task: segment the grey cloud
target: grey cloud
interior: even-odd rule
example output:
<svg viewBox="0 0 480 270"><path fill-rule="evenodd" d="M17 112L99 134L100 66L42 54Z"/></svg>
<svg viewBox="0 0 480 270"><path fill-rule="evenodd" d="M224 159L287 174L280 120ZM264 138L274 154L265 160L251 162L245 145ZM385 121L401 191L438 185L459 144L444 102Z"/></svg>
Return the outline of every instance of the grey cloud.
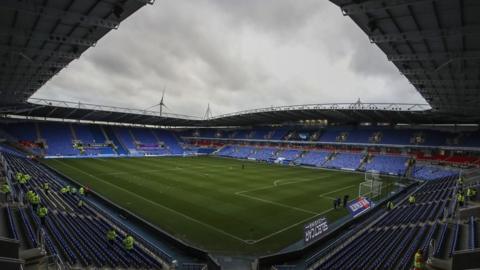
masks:
<svg viewBox="0 0 480 270"><path fill-rule="evenodd" d="M99 41L96 47L90 49L41 89L35 96L143 109L157 103L165 86L167 87L166 100L170 112L201 116L210 102L213 113L218 114L261 107L313 103L336 102L353 102L359 97L366 101L395 101L424 102L420 96L396 70L381 51L369 42L366 36L348 17L344 17L336 6L325 0L305 0L301 2L290 0L226 0L165 0L156 2L154 6L146 6L122 23L119 29L111 32Z"/></svg>

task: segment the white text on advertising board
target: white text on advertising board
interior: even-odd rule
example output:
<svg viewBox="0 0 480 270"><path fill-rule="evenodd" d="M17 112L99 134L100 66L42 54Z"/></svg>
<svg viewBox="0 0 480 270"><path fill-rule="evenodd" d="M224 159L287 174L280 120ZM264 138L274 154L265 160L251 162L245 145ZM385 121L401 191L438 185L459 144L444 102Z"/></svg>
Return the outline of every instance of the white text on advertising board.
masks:
<svg viewBox="0 0 480 270"><path fill-rule="evenodd" d="M328 230L328 226L327 221L325 218L321 218L306 225L304 229L305 237L305 242L309 242L314 239L315 239L323 233Z"/></svg>

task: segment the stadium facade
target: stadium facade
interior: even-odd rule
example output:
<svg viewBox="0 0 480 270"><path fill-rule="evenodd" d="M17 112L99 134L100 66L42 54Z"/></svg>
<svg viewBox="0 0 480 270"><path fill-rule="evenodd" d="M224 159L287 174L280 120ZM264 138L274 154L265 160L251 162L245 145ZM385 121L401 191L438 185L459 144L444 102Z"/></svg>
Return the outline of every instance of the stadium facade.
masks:
<svg viewBox="0 0 480 270"><path fill-rule="evenodd" d="M480 4L475 1L333 0L345 16L349 16L385 54L426 100L428 104L375 103L319 104L264 108L204 118L99 105L30 98L38 89L107 33L134 12L153 1L141 0L113 1L51 1L44 3L5 0L0 3L1 22L5 29L0 46L2 57L0 99L0 141L1 183L10 186L10 198L1 204L0 266L4 269L52 265L61 268L238 269L227 258L238 256L205 249L150 222L112 200L101 190L90 190L88 197L61 192L67 185L80 190L82 184L41 160L46 159L114 159L123 158L211 156L269 164L356 173L366 178L370 175L400 179L389 193L369 203L353 197L352 203L368 204L367 210L359 214L352 213L327 226L317 215L297 225L310 234L308 241L298 234L298 240L281 249L270 250L240 259L250 261L252 269L410 269L419 249L433 266L442 269L471 269L479 267L479 229L480 207L474 195L466 193L467 201L459 195L479 188L480 143L479 78L478 60L480 49ZM25 198L28 191L35 191L49 212L45 220ZM118 239L110 244L100 240L113 227L118 233ZM125 251L122 240L130 234L136 239L133 251ZM33 178L26 183L20 183L19 173ZM245 244L255 244L254 240L241 238ZM99 177L85 172L87 178ZM390 202L394 209L386 209Z"/></svg>

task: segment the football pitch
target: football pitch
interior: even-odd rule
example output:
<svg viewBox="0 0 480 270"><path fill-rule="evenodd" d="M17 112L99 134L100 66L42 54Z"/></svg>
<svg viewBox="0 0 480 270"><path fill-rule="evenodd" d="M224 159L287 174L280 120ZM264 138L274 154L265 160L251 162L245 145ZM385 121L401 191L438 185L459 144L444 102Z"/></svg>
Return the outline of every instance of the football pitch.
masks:
<svg viewBox="0 0 480 270"><path fill-rule="evenodd" d="M258 255L276 252L302 239L303 224L318 217L326 217L330 223L348 214L345 209L333 210L333 198L349 194L351 199L357 197L359 183L364 181L364 175L353 173L268 164L213 157L148 157L148 158L72 159L48 159L43 162L80 183L87 186L124 208L132 212L173 235L195 246L212 252L235 255Z"/></svg>

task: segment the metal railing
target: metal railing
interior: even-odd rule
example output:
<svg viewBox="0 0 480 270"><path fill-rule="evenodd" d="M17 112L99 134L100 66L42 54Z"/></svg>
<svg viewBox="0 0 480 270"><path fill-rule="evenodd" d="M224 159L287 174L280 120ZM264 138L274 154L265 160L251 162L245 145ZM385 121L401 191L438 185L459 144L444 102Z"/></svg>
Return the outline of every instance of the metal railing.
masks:
<svg viewBox="0 0 480 270"><path fill-rule="evenodd" d="M241 111L227 114L223 114L209 118L210 119L216 119L233 116L257 113L270 112L286 111L307 110L368 110L391 111L403 111L420 112L425 111L431 109L430 105L426 104L400 103L368 103L356 102L354 103L336 103L314 104L297 105L281 106L274 106L270 107L246 110Z"/></svg>
<svg viewBox="0 0 480 270"><path fill-rule="evenodd" d="M28 103L36 105L60 107L74 109L82 109L96 111L116 112L150 116L157 116L167 118L174 118L188 120L201 120L201 118L199 117L187 115L171 113L163 113L160 116L158 111L136 109L113 106L100 105L88 103L76 102L64 101L49 99L32 98L28 99Z"/></svg>

